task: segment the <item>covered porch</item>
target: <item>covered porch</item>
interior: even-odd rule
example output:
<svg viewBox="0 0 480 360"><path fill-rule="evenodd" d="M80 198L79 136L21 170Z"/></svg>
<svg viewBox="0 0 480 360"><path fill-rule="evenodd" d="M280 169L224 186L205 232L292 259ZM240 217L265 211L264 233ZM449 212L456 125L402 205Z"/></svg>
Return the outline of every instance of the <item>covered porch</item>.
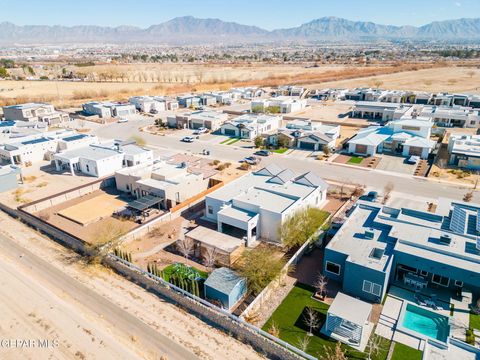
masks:
<svg viewBox="0 0 480 360"><path fill-rule="evenodd" d="M372 305L366 302L357 299L343 293L339 292L328 309L326 322L321 331L326 335L334 339L344 343L360 351L364 351L367 345L371 332L373 329L373 324L370 320L370 316L372 311Z"/></svg>
<svg viewBox="0 0 480 360"><path fill-rule="evenodd" d="M257 234L257 227L259 218L259 214L241 209L228 206L218 212L217 217L218 220L217 225L217 231L236 237L245 238L247 246L252 246L256 240Z"/></svg>

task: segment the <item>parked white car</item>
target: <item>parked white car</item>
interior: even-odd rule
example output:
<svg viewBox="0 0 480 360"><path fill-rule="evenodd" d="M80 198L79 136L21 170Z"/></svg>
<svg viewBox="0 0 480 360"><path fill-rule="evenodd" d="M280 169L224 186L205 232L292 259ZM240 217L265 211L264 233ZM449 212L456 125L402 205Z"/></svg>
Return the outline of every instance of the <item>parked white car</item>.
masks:
<svg viewBox="0 0 480 360"><path fill-rule="evenodd" d="M194 141L194 138L191 136L186 136L180 140L184 142L190 143Z"/></svg>
<svg viewBox="0 0 480 360"><path fill-rule="evenodd" d="M208 130L208 129L204 127L201 127L197 129L192 133L195 135L199 135L207 132Z"/></svg>

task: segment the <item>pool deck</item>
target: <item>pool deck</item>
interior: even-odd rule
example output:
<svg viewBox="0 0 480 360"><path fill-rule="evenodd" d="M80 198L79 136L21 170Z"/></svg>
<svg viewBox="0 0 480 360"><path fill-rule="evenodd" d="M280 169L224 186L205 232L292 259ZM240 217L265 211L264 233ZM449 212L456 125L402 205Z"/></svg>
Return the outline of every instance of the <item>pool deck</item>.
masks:
<svg viewBox="0 0 480 360"><path fill-rule="evenodd" d="M423 350L425 346L425 339L408 334L402 330L398 323L400 318L404 302L411 303L417 306L414 292L393 285L390 289L377 325L375 332L376 334L403 344L416 349ZM420 307L447 317L450 324L450 337L464 341L469 323L469 307L472 300L471 292L465 291L462 294L462 299L458 300L451 298L449 302L439 300L437 300L437 310L427 307ZM450 316L450 304L453 304L455 308L453 316Z"/></svg>

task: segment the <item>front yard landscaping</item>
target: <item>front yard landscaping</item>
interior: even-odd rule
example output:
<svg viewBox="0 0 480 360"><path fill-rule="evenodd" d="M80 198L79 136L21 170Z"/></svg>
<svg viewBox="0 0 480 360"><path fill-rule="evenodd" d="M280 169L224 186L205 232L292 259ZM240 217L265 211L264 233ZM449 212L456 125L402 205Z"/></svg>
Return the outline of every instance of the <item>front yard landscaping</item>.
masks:
<svg viewBox="0 0 480 360"><path fill-rule="evenodd" d="M228 145L229 145L233 144L241 140L241 138L228 138L219 143L221 144Z"/></svg>
<svg viewBox="0 0 480 360"><path fill-rule="evenodd" d="M404 359L413 360L421 360L422 358L422 351L412 348L400 343L396 343L394 347L394 349L391 360L406 360Z"/></svg>
<svg viewBox="0 0 480 360"><path fill-rule="evenodd" d="M309 337L310 341L305 351L313 356L321 358L325 352L325 348L334 349L336 344L335 340L331 339L320 333L320 329L324 325L329 305L312 299L314 289L307 285L301 284L297 284L291 291L263 327L263 330L269 331L273 323L279 332L279 338L295 346L299 347L299 341L304 338L308 333L309 329L304 320L304 316L309 307L315 311L320 320L319 328L312 331L314 335ZM359 352L348 346L341 345L347 357L351 359L363 359L367 358L367 354ZM376 356L372 356L372 360L382 360L386 359L389 347L390 341L386 339L381 338L381 351Z"/></svg>
<svg viewBox="0 0 480 360"><path fill-rule="evenodd" d="M469 325L470 328L480 330L480 315L472 312L470 312Z"/></svg>
<svg viewBox="0 0 480 360"><path fill-rule="evenodd" d="M364 159L363 157L356 156L352 156L348 161L347 163L349 164L353 164L357 165L361 163Z"/></svg>
<svg viewBox="0 0 480 360"><path fill-rule="evenodd" d="M289 150L288 148L280 148L272 151L275 153L282 154L283 154Z"/></svg>

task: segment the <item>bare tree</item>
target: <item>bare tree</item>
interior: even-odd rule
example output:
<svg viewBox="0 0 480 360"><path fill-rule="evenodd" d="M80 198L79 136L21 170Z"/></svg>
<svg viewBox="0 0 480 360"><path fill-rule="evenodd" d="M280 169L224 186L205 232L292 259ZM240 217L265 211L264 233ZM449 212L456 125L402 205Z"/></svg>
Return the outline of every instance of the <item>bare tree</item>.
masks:
<svg viewBox="0 0 480 360"><path fill-rule="evenodd" d="M331 348L324 345L324 349L323 353L318 354L320 359L325 360L347 360L347 357L344 351L341 346L341 342L337 342L337 343L334 349Z"/></svg>
<svg viewBox="0 0 480 360"><path fill-rule="evenodd" d="M384 190L384 196L383 194L382 204L386 204L390 198L391 194L392 190L393 192L394 187L393 183L389 182L385 185Z"/></svg>
<svg viewBox="0 0 480 360"><path fill-rule="evenodd" d="M280 334L280 331L275 321L272 321L272 322L269 328L268 329L268 333L273 336L279 338Z"/></svg>
<svg viewBox="0 0 480 360"><path fill-rule="evenodd" d="M473 191L470 191L468 192L464 195L463 200L465 202L471 202L471 201L473 198Z"/></svg>
<svg viewBox="0 0 480 360"><path fill-rule="evenodd" d="M215 248L213 247L208 247L205 252L203 258L204 265L209 269L213 269L217 260L217 252Z"/></svg>
<svg viewBox="0 0 480 360"><path fill-rule="evenodd" d="M298 348L304 352L306 352L308 347L311 340L311 337L306 334L302 337L300 336L297 340L297 344Z"/></svg>
<svg viewBox="0 0 480 360"><path fill-rule="evenodd" d="M317 292L322 298L325 296L327 287L328 281L327 277L320 273L319 272L315 281L314 286Z"/></svg>
<svg viewBox="0 0 480 360"><path fill-rule="evenodd" d="M179 252L184 256L187 261L193 251L194 243L192 239L188 237L187 237L183 240L179 240L176 242L176 246Z"/></svg>
<svg viewBox="0 0 480 360"><path fill-rule="evenodd" d="M383 81L379 79L375 79L374 78L373 83L377 89L381 86L383 85Z"/></svg>
<svg viewBox="0 0 480 360"><path fill-rule="evenodd" d="M471 79L476 73L476 72L472 70L471 70L467 72L467 74Z"/></svg>
<svg viewBox="0 0 480 360"><path fill-rule="evenodd" d="M373 356L374 357L375 357L381 352L382 348L382 339L380 336L372 335L369 340L368 344L367 345L367 352L368 358L366 359L371 360Z"/></svg>
<svg viewBox="0 0 480 360"><path fill-rule="evenodd" d="M309 328L308 336L313 336L313 330L317 329L319 327L320 323L317 313L312 307L306 307L306 311L304 315L304 322Z"/></svg>

